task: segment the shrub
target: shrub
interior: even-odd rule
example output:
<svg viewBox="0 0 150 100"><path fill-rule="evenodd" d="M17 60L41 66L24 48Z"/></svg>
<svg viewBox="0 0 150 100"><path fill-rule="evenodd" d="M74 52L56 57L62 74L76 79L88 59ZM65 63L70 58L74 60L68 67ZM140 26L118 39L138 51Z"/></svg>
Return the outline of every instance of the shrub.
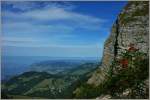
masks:
<svg viewBox="0 0 150 100"><path fill-rule="evenodd" d="M121 58L119 59L115 59L111 66L110 65L110 69L108 72L108 80L103 82L102 84L99 84L99 86L95 86L87 84L82 84L75 92L75 98L94 98L101 95L102 94L109 94L113 97L111 98L148 98L148 89L147 87L145 92L144 90L146 85L144 83L145 80L148 79L149 72L149 61L148 57L145 53L138 51L140 50L136 48L135 49L134 44L130 44L129 49L122 53L120 54ZM123 97L123 92L128 89L130 90L127 96L125 97Z"/></svg>
<svg viewBox="0 0 150 100"><path fill-rule="evenodd" d="M111 74L109 74L110 78L109 78L107 86L106 86L110 94L115 97L119 97L121 98L123 92L127 89L131 89L130 93L129 94L128 98L145 98L145 93L141 94L136 94L138 96L135 96L135 90L136 88L136 92L139 92L141 90L137 90L137 86L138 87L148 78L149 62L148 56L144 53L139 51L139 49L135 48L133 44L132 43L129 47L129 49L125 51L125 52L121 54L121 59L116 59L113 63L110 69ZM116 66L118 66L121 68L116 68ZM143 83L143 87L144 89L144 85Z"/></svg>

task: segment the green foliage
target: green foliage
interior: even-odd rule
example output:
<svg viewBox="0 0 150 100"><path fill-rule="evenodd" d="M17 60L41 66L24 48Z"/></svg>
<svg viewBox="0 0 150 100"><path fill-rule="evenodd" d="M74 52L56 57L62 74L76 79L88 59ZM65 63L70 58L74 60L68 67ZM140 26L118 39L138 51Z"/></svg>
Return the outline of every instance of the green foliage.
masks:
<svg viewBox="0 0 150 100"><path fill-rule="evenodd" d="M130 49L120 55L123 58L114 60L114 61L110 67L110 69L108 72L108 80L103 82L103 83L98 86L94 86L87 84L82 84L75 92L75 98L94 98L101 95L102 94L109 94L113 97L111 98L148 98L148 92L147 94L148 89L146 92L141 92L142 88L143 90L145 85L144 81L148 78L149 65L149 61L148 57L145 53L138 51L138 49L131 47ZM131 89L130 93L125 97L122 96L123 92L127 89Z"/></svg>
<svg viewBox="0 0 150 100"><path fill-rule="evenodd" d="M100 94L99 92L99 88L97 87L95 87L91 85L87 84L82 84L84 85L80 86L80 88L75 91L76 93L75 94L75 98L81 98L79 99L86 98L93 98Z"/></svg>
<svg viewBox="0 0 150 100"><path fill-rule="evenodd" d="M73 98L73 91L79 86L86 81L87 81L90 76L92 71L97 67L97 64L93 63L85 63L76 68L72 68L71 70L67 70L66 72L57 74L50 74L46 72L36 72L34 71L26 72L18 76L14 77L8 81L4 84L3 83L3 88L2 92L3 94L3 98L10 98L9 95L13 96L13 98L39 98L37 97L46 98L52 98L50 99L62 98L66 99Z"/></svg>
<svg viewBox="0 0 150 100"><path fill-rule="evenodd" d="M136 7L137 6L142 3L144 4L143 8L141 9L142 8L137 8L134 13L133 11L130 17L127 13L126 15L126 13L120 14L121 23L126 24L129 22L139 20L135 17L138 16L144 16L149 14L149 2L145 1L132 1L134 2L129 2L125 9L129 9L127 8L130 7L133 3Z"/></svg>
<svg viewBox="0 0 150 100"><path fill-rule="evenodd" d="M124 67L125 62L120 62L118 59L113 62L116 63L112 65L110 70L113 72L110 75L110 77L107 83L108 83L107 86L106 86L109 91L108 92L114 97L116 97L121 98L120 94L124 93L122 92L129 88L131 89L131 91L134 91L135 87L138 87L142 82L148 78L149 62L149 60L145 53L139 52L138 50L136 51L130 51L128 50L124 53L122 53L122 59L126 59L128 61L126 67ZM136 98L136 97L133 92L131 92L128 98ZM141 94L135 94L138 95L138 98L145 98L145 95L143 94L144 96L139 95ZM116 66L118 66L121 68L116 68ZM116 70L113 70L114 69Z"/></svg>

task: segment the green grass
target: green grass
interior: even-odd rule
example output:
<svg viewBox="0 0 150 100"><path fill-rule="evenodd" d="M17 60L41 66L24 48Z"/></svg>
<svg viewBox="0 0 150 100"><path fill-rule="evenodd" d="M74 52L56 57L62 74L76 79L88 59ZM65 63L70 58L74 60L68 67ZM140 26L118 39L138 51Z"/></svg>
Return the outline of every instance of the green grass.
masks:
<svg viewBox="0 0 150 100"><path fill-rule="evenodd" d="M138 2L140 1L137 2L133 1L135 2L130 2L126 7L125 9L127 10L130 5L135 4L137 6L141 3L145 4L142 9L137 8L135 12L132 12L131 16L130 16L127 14L126 13L120 14L120 19L122 24L126 24L132 21L134 21L139 20L135 17L138 16L145 16L149 14L149 7L148 2Z"/></svg>

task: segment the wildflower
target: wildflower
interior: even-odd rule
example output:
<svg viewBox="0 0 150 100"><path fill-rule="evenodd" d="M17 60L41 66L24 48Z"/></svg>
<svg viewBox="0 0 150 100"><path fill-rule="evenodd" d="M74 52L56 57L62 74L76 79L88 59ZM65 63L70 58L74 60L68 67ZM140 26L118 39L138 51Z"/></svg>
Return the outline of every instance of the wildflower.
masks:
<svg viewBox="0 0 150 100"><path fill-rule="evenodd" d="M121 61L120 59L120 64L121 64L123 68L127 68L128 66L128 59L122 59Z"/></svg>
<svg viewBox="0 0 150 100"><path fill-rule="evenodd" d="M134 47L129 47L128 51L133 52L137 51L138 49Z"/></svg>
<svg viewBox="0 0 150 100"><path fill-rule="evenodd" d="M137 51L139 49L135 48L134 44L131 43L129 46L129 47L128 51L133 52Z"/></svg>

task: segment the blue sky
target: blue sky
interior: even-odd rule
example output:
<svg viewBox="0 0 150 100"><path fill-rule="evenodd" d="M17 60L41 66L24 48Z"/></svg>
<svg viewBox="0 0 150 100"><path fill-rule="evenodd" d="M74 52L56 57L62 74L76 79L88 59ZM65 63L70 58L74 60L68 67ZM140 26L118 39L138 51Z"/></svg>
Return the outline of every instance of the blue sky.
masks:
<svg viewBox="0 0 150 100"><path fill-rule="evenodd" d="M110 34L111 27L115 20L117 16L120 12L127 2L101 2L61 2L52 2L48 1L44 2L14 2L9 1L5 2L2 2L2 54L8 56L39 56L62 57L101 57L103 52L103 48L104 42Z"/></svg>

